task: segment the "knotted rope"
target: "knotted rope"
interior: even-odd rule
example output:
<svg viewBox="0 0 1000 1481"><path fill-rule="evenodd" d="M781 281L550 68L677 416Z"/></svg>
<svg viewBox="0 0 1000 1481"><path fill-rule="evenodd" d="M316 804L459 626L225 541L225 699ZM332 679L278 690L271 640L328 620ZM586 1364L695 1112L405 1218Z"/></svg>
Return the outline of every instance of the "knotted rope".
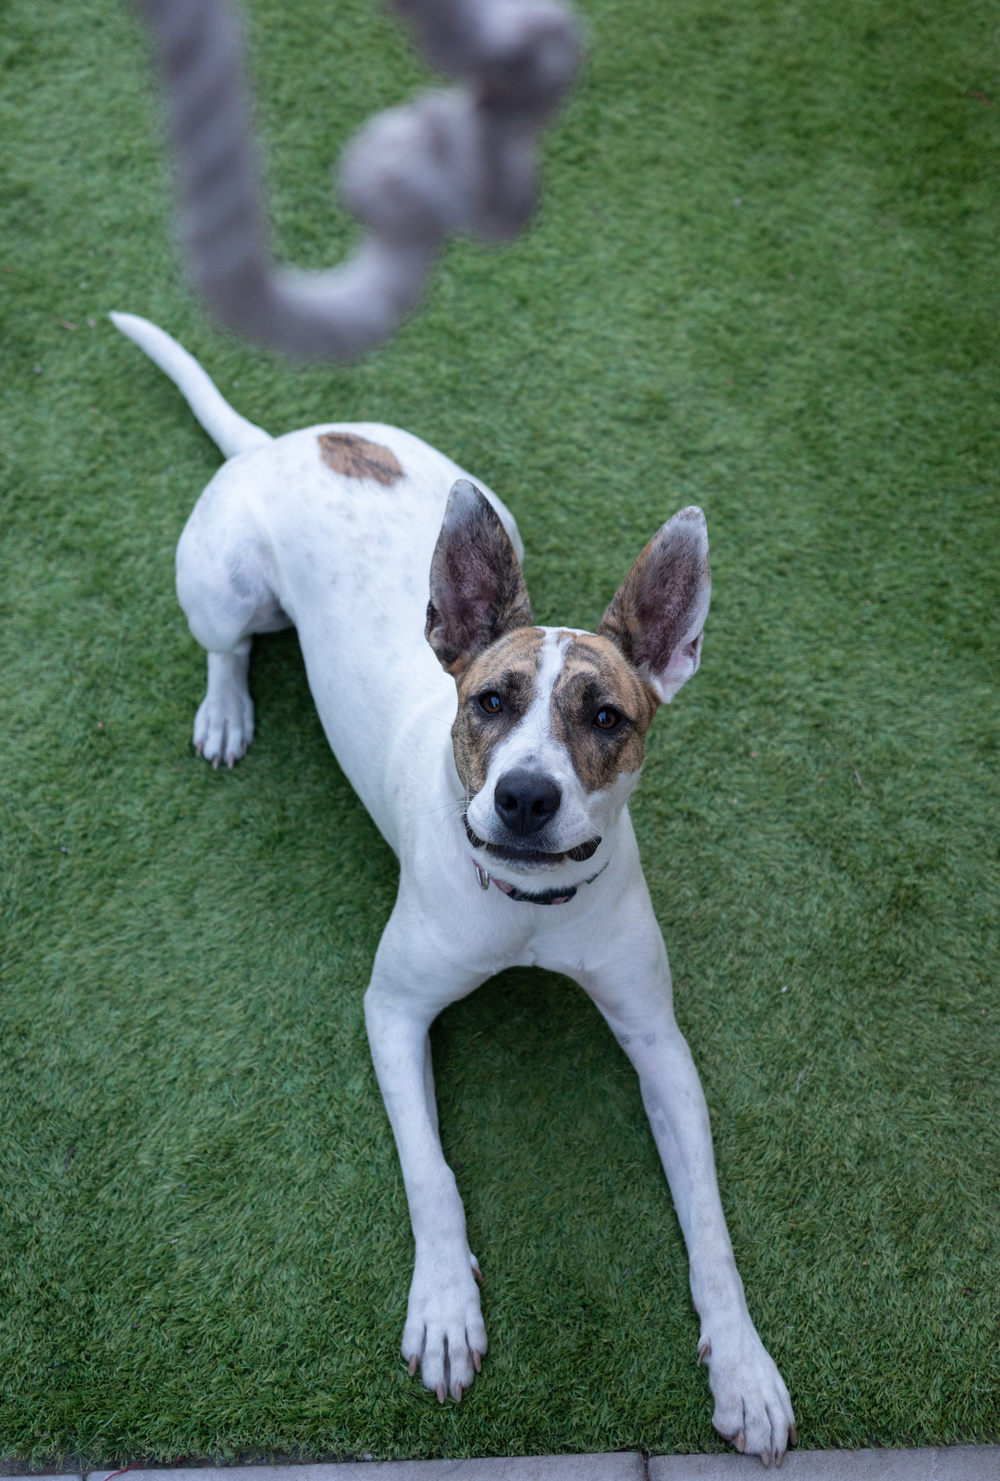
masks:
<svg viewBox="0 0 1000 1481"><path fill-rule="evenodd" d="M256 341L304 359L347 359L383 341L418 301L436 253L449 233L460 232L489 241L513 236L527 221L536 198L535 139L576 74L582 52L574 15L558 0L393 0L394 7L410 22L426 60L461 83L450 91L424 94L411 104L376 115L351 140L341 161L340 186L345 206L370 229L354 255L334 270L307 273L275 267L270 260L243 72L239 25L224 0L138 0L153 36L168 101L170 129L175 149L183 235L194 280L220 321Z"/></svg>

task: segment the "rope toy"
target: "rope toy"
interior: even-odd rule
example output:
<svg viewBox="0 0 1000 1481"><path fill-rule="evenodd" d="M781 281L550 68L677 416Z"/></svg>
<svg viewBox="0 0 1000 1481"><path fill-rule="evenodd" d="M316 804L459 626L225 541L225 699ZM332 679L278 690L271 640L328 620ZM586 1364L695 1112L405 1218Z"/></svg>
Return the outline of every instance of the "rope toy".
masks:
<svg viewBox="0 0 1000 1481"><path fill-rule="evenodd" d="M454 90L424 93L411 104L375 115L351 140L341 161L340 186L344 204L369 230L353 256L332 271L304 272L274 266L270 259L243 69L240 26L224 0L138 0L152 37L167 97L181 208L181 227L193 278L219 320L252 340L300 359L348 360L380 344L415 306L445 236L458 231L488 242L512 237L526 224L538 191L534 156L536 137L576 75L583 53L574 14L559 0L392 0L394 7L410 24L426 61L460 83Z"/></svg>

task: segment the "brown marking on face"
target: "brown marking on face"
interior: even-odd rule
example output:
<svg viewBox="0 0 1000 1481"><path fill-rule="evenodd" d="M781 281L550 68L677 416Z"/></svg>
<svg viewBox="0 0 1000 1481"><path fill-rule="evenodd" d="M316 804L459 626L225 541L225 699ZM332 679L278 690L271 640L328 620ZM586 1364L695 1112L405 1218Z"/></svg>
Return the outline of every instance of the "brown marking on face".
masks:
<svg viewBox="0 0 1000 1481"><path fill-rule="evenodd" d="M390 449L353 434L341 433L320 434L318 440L322 461L334 471L347 477L372 480L384 486L390 486L404 475L404 470Z"/></svg>
<svg viewBox="0 0 1000 1481"><path fill-rule="evenodd" d="M458 710L452 730L453 748L458 775L468 795L475 796L484 786L492 757L497 748L523 718L532 700L544 634L539 628L521 627L506 635L470 663L458 680ZM499 695L502 708L497 715L489 715L483 710L479 699L491 693Z"/></svg>
<svg viewBox="0 0 1000 1481"><path fill-rule="evenodd" d="M644 738L658 706L657 697L611 639L591 634L574 634L552 693L552 725L554 737L566 747L575 771L586 793L610 789L620 774L639 771L644 757ZM622 718L613 729L604 729L595 724L595 715L610 707Z"/></svg>

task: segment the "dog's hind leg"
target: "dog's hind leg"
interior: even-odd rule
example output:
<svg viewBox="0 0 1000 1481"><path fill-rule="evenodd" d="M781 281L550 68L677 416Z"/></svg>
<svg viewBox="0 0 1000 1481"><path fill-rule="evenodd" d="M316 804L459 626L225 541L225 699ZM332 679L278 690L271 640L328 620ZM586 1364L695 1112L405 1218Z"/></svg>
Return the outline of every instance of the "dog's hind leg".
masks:
<svg viewBox="0 0 1000 1481"><path fill-rule="evenodd" d="M244 756L253 738L254 726L254 708L248 685L248 676L251 641L248 637L229 653L208 652L208 678L206 694L196 713L193 738L196 754L210 761L215 769L223 760L230 769Z"/></svg>
<svg viewBox="0 0 1000 1481"><path fill-rule="evenodd" d="M292 621L282 609L269 578L270 552L230 490L209 485L182 534L177 553L177 593L195 639L207 650L207 690L195 716L193 740L196 752L217 767L223 762L230 768L245 755L254 735L254 706L247 686L252 635L291 627Z"/></svg>

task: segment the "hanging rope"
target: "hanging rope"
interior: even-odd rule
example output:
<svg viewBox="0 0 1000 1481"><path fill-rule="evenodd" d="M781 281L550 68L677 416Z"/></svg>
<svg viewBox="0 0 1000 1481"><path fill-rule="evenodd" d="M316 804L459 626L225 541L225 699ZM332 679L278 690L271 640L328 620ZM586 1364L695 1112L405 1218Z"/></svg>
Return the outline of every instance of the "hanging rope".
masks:
<svg viewBox="0 0 1000 1481"><path fill-rule="evenodd" d="M536 196L535 141L578 69L582 47L574 16L559 0L393 0L396 9L409 21L427 61L462 84L451 91L424 94L412 104L375 115L351 141L342 159L340 181L343 203L369 230L354 256L333 271L303 272L274 267L269 256L237 22L224 0L138 0L153 36L168 101L170 128L175 150L183 232L193 278L219 319L248 338L304 359L347 359L382 342L417 303L436 254L448 233L460 232L485 240L502 240L524 227Z"/></svg>

